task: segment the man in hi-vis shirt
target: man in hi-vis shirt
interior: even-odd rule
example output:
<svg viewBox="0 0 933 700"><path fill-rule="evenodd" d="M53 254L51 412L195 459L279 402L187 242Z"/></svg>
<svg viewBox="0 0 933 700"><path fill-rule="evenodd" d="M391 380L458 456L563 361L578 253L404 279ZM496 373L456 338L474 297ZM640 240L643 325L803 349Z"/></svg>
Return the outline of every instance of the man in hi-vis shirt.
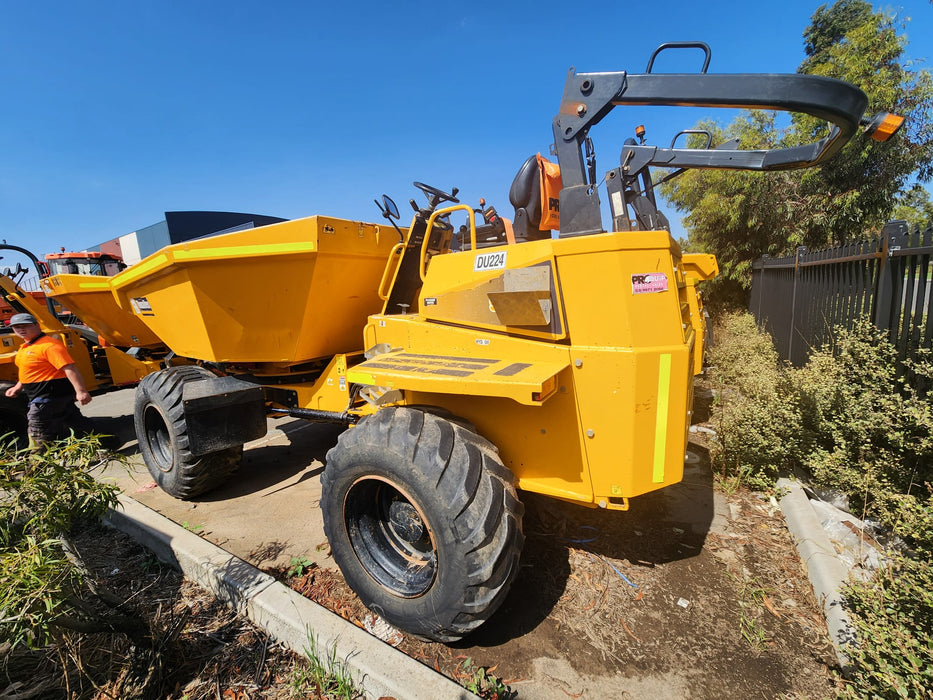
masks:
<svg viewBox="0 0 933 700"><path fill-rule="evenodd" d="M14 397L25 391L28 402L28 434L31 446L66 436L70 428L78 429L86 426L88 421L76 406L75 401L86 406L92 399L71 356L62 342L43 333L35 317L27 313L20 313L12 316L10 324L15 334L25 341L17 353L15 361L18 368L18 382L5 392L7 397Z"/></svg>

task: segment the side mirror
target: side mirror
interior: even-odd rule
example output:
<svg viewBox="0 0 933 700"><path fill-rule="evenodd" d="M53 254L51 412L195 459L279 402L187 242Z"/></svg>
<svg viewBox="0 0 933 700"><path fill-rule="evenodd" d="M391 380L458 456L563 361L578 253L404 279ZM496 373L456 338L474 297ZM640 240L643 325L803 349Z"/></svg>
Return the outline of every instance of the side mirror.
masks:
<svg viewBox="0 0 933 700"><path fill-rule="evenodd" d="M17 262L15 268L13 272L13 276L15 276L19 275L25 271L20 262Z"/></svg>
<svg viewBox="0 0 933 700"><path fill-rule="evenodd" d="M376 204L385 219L389 219L393 218L396 219L400 219L400 214L397 205L391 198L384 194L382 198L382 203L375 201Z"/></svg>

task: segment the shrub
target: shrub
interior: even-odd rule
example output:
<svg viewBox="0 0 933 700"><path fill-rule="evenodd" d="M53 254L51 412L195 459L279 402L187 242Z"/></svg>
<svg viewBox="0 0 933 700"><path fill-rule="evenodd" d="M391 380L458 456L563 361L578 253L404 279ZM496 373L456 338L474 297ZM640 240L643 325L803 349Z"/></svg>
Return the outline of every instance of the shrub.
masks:
<svg viewBox="0 0 933 700"><path fill-rule="evenodd" d="M96 481L90 472L99 448L99 439L92 436L81 439L72 438L46 444L34 451L17 449L11 440L0 441L0 637L15 647L21 645L40 646L48 642L57 626L76 615L75 602L82 585L82 576L67 555L67 543L63 538L78 520L98 518L117 502L117 487Z"/></svg>
<svg viewBox="0 0 933 700"><path fill-rule="evenodd" d="M928 515L923 515L931 496L925 484L933 481L933 406L906 379L924 385L932 376L928 362L913 363L914 371L909 374L899 367L896 350L868 320L858 323L851 331L839 330L834 344L814 354L807 366L794 372L805 445L803 464L819 484L845 492L861 514L878 520L918 546L929 547L931 536Z"/></svg>
<svg viewBox="0 0 933 700"><path fill-rule="evenodd" d="M873 581L855 583L846 590L846 606L860 642L847 648L854 670L842 693L845 698L858 699L870 697L885 698L927 698L933 687L933 567L929 562L898 556L887 566L878 572Z"/></svg>
<svg viewBox="0 0 933 700"><path fill-rule="evenodd" d="M929 353L922 353L904 366L899 365L895 348L868 321L857 324L851 331L838 330L833 344L813 354L804 369L781 367L773 348L748 315L725 318L718 346L710 355L722 399L717 464L721 470L744 470L745 482L753 486L770 483L776 474L797 464L809 470L815 484L843 491L862 515L877 519L906 541L910 548L894 556L872 581L855 583L846 590L846 603L859 643L847 649L855 671L841 691L843 698L929 698L933 680L933 485L933 403L924 391L933 385L933 362Z"/></svg>
<svg viewBox="0 0 933 700"><path fill-rule="evenodd" d="M792 467L799 457L801 427L796 398L780 364L769 335L760 331L748 313L726 315L717 331L718 342L709 352L712 382L719 387L719 410L715 419L718 438L713 450L714 465L722 475L762 489L771 485L781 472Z"/></svg>

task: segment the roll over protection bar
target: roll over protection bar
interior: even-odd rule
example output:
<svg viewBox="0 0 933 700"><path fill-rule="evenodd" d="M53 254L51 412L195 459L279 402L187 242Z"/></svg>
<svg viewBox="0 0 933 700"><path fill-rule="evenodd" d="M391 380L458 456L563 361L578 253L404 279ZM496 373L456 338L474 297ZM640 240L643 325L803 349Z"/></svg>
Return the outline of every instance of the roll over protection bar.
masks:
<svg viewBox="0 0 933 700"><path fill-rule="evenodd" d="M563 188L560 195L561 237L602 231L599 203L594 184L588 182L583 148L590 128L603 119L617 105L695 106L775 110L808 114L827 121L832 125L827 136L805 145L767 150L660 148L644 145L626 144L622 156L623 168L634 172L651 165L675 168L716 168L766 171L804 168L821 164L836 154L858 129L868 102L866 95L858 88L846 82L827 77L799 74L708 74L704 72L696 74L630 74L626 72L577 73L571 68L566 81L559 112L553 119L554 151L560 165ZM706 45L690 43L696 48Z"/></svg>

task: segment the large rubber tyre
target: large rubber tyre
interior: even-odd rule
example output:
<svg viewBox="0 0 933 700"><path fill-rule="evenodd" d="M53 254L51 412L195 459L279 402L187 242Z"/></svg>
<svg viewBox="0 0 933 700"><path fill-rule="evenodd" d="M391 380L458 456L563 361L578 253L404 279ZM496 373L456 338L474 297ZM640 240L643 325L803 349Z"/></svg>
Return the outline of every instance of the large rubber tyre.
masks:
<svg viewBox="0 0 933 700"><path fill-rule="evenodd" d="M239 466L243 451L242 445L195 457L189 450L186 418L182 403L183 386L187 383L214 377L207 369L195 366L180 366L162 370L146 376L136 389L134 413L134 422L140 450L147 468L155 481L166 493L181 499L190 499L202 494L219 485Z"/></svg>
<svg viewBox="0 0 933 700"><path fill-rule="evenodd" d="M524 538L521 521L524 509L517 497L512 473L503 466L493 445L461 425L424 410L403 407L382 409L341 435L336 446L328 452L322 479L322 506L324 527L333 555L346 580L366 606L398 628L427 639L449 643L463 637L485 622L502 602L516 573Z"/></svg>

